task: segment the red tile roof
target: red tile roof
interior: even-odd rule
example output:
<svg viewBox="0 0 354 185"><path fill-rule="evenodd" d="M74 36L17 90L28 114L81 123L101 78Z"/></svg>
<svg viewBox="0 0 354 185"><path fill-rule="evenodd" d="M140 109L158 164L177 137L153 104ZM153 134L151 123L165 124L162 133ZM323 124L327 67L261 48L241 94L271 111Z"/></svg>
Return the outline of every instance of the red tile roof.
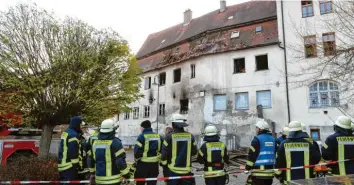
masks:
<svg viewBox="0 0 354 185"><path fill-rule="evenodd" d="M183 23L179 24L158 32L149 35L140 49L136 56L139 60L147 56L169 48L174 46L174 45L182 43L191 38L202 33L209 31L227 27L237 27L241 25L256 21L270 19L268 18L276 17L277 13L276 6L276 1L252 1L248 2L231 6L228 6L225 12L219 12L219 9L192 20L187 26L183 26ZM233 16L233 19L227 19L231 16ZM166 40L163 42L161 41Z"/></svg>

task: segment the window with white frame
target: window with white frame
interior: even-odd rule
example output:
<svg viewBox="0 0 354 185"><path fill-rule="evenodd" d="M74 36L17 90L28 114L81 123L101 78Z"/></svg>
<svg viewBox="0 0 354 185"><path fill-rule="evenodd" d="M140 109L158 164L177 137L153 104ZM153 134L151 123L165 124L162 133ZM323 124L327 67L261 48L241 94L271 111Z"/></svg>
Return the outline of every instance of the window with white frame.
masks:
<svg viewBox="0 0 354 185"><path fill-rule="evenodd" d="M227 106L227 99L226 94L217 94L219 95L214 95L214 111L222 111L226 110Z"/></svg>
<svg viewBox="0 0 354 185"><path fill-rule="evenodd" d="M134 107L133 112L133 119L139 119L139 107Z"/></svg>
<svg viewBox="0 0 354 185"><path fill-rule="evenodd" d="M272 107L272 103L271 92L270 90L267 90L263 91L257 91L256 94L257 101L257 105L262 105L262 108L270 108Z"/></svg>
<svg viewBox="0 0 354 185"><path fill-rule="evenodd" d="M340 105L339 92L339 88L337 83L330 81L325 80L327 81L320 81L313 84L309 87L309 94L310 108L325 107L333 107L338 106Z"/></svg>
<svg viewBox="0 0 354 185"><path fill-rule="evenodd" d="M249 103L248 92L244 92L242 93L236 93L236 97L235 95L236 101L235 101L236 103L235 108L238 110L242 110L249 109Z"/></svg>
<svg viewBox="0 0 354 185"><path fill-rule="evenodd" d="M144 106L144 112L143 116L144 118L148 118L150 115L150 106Z"/></svg>
<svg viewBox="0 0 354 185"><path fill-rule="evenodd" d="M126 120L130 119L130 111L126 112L125 112L124 116L124 120Z"/></svg>

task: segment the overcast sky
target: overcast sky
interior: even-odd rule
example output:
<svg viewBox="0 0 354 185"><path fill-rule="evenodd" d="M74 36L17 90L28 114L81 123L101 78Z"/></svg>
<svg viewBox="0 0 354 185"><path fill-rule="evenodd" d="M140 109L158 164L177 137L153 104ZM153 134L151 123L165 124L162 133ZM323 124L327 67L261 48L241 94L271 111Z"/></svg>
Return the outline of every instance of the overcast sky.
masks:
<svg viewBox="0 0 354 185"><path fill-rule="evenodd" d="M60 17L70 16L81 19L97 28L111 27L115 30L128 41L133 52L136 53L150 33L156 32L182 22L183 20L183 12L189 8L193 11L193 18L197 17L219 8L220 4L220 0L0 0L0 9L3 10L18 3L35 3L42 8L53 11ZM227 5L232 5L244 2L249 0L227 0Z"/></svg>

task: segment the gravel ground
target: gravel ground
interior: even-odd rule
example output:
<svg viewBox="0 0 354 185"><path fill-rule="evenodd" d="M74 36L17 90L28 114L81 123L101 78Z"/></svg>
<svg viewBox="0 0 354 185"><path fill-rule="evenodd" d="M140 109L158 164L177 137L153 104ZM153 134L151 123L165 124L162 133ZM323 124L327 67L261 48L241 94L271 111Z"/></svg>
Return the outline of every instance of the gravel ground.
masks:
<svg viewBox="0 0 354 185"><path fill-rule="evenodd" d="M244 185L246 181L248 175L244 174L238 174L236 175L231 175L229 176L230 180L229 185ZM133 162L134 160L133 153L132 151L128 151L126 152L127 158L127 162ZM205 185L204 180L203 178L196 178L196 184L199 185ZM194 167L193 169L193 173L196 175L202 174L203 173L199 171L197 172ZM280 185L280 182L276 179L274 179L273 184L274 185ZM201 165L197 163L193 163L192 166L197 168L201 167ZM164 183L165 182L161 181L156 184L158 185L164 185ZM162 177L162 169L160 166L160 170L159 177Z"/></svg>

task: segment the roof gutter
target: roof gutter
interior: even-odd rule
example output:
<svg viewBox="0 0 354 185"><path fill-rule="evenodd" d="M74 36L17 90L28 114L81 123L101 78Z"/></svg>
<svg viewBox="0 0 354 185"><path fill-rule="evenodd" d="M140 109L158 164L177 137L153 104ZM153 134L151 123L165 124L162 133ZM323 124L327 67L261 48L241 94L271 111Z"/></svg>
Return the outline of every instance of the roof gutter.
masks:
<svg viewBox="0 0 354 185"><path fill-rule="evenodd" d="M285 71L285 76L286 92L287 108L288 118L288 122L289 124L291 120L290 107L289 92L288 81L288 77L287 62L286 45L285 29L284 22L284 17L283 4L283 0L281 0L281 5L282 23L282 27L283 39L284 47L281 47L279 44L279 47L283 49L284 53L284 57Z"/></svg>

